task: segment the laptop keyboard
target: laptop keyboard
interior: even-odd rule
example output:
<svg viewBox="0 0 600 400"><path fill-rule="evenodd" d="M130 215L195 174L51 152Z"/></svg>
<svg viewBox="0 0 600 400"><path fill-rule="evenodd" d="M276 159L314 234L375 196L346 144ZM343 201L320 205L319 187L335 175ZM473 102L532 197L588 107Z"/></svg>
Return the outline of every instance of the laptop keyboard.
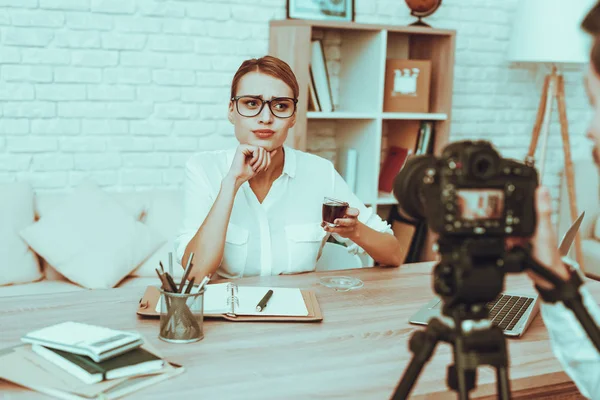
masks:
<svg viewBox="0 0 600 400"><path fill-rule="evenodd" d="M492 322L503 330L512 330L527 310L530 305L534 300L535 298L512 295L501 294L493 301L486 304L489 311L489 318Z"/></svg>

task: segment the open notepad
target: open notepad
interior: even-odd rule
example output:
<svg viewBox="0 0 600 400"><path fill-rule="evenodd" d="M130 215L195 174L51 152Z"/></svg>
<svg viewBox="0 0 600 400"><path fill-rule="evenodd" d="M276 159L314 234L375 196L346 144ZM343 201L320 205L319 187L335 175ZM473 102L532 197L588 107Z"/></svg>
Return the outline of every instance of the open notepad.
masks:
<svg viewBox="0 0 600 400"><path fill-rule="evenodd" d="M262 287L239 286L232 283L223 283L219 284L210 284L205 287L204 300L204 315L225 314L235 316L308 316L309 313L300 289L296 288ZM273 290L273 294L262 312L256 311L256 307L268 290ZM159 299L156 306L156 312L160 314L161 300Z"/></svg>

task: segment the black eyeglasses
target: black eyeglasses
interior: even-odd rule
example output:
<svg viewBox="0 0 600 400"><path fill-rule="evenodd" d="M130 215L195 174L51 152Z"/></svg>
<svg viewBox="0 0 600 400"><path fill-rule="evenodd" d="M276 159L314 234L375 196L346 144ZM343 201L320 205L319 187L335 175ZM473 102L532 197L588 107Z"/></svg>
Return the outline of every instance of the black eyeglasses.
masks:
<svg viewBox="0 0 600 400"><path fill-rule="evenodd" d="M269 100L264 100L257 96L237 96L230 99L235 102L237 111L241 116L248 117L253 117L259 115L262 111L266 103L267 104L272 115L278 118L289 118L293 116L296 110L298 99L287 97L280 97Z"/></svg>

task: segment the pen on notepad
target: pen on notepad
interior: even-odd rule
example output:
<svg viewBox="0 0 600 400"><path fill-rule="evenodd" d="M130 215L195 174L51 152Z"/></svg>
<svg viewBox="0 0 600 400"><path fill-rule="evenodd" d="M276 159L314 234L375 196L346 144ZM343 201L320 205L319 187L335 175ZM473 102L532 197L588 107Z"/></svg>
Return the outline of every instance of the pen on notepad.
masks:
<svg viewBox="0 0 600 400"><path fill-rule="evenodd" d="M260 301L256 307L256 309L258 312L262 312L267 305L267 304L273 293L273 290L269 290L265 295Z"/></svg>

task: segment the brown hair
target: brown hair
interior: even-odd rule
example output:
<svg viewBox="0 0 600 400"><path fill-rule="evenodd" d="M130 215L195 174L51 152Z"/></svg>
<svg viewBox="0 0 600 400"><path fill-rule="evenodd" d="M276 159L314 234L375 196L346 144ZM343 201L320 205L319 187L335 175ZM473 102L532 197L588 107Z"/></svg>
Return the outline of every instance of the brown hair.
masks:
<svg viewBox="0 0 600 400"><path fill-rule="evenodd" d="M294 98L298 98L299 94L299 86L296 77L288 64L282 60L272 56L265 56L257 59L255 58L249 59L243 62L238 69L233 78L231 88L231 98L234 98L239 82L244 75L250 72L260 72L272 76L281 80L287 84L292 90Z"/></svg>
<svg viewBox="0 0 600 400"><path fill-rule="evenodd" d="M595 71L600 75L600 1L588 12L581 25L583 30L590 34L594 37L593 45L591 50L590 59Z"/></svg>

